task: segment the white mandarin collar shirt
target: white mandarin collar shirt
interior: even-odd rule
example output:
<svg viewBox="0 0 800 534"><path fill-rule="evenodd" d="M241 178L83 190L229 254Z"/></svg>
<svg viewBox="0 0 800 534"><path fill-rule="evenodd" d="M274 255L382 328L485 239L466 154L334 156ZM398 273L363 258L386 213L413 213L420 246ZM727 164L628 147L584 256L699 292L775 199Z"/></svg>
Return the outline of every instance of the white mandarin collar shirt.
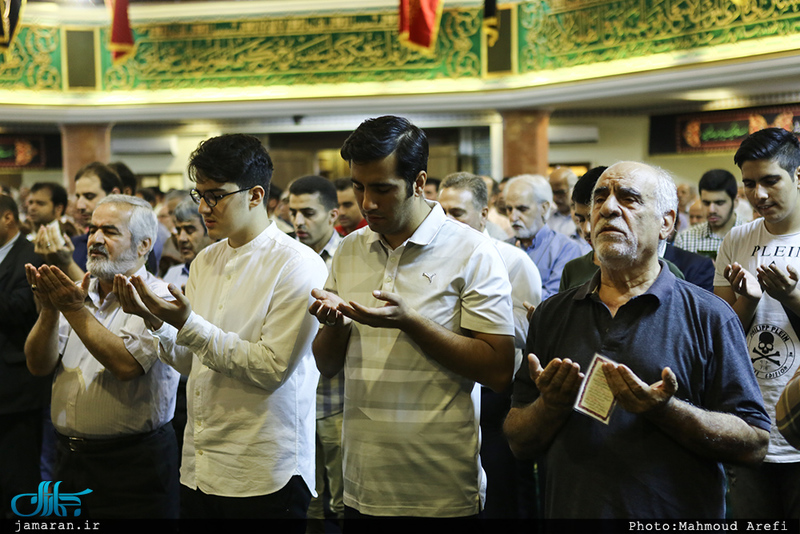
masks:
<svg viewBox="0 0 800 534"><path fill-rule="evenodd" d="M284 234L275 224L270 224L262 233L245 245L233 249L226 240L205 247L193 262L185 292L192 306L192 313L172 343L168 332L176 330L166 323L154 333L160 342L160 358L188 376L187 389L187 417L180 482L191 488L219 496L244 497L270 494L282 488L293 475L301 475L313 493L314 486L315 393L319 375L310 349L319 322L306 311L313 301L310 290L323 287L328 272L324 263L315 251Z"/></svg>

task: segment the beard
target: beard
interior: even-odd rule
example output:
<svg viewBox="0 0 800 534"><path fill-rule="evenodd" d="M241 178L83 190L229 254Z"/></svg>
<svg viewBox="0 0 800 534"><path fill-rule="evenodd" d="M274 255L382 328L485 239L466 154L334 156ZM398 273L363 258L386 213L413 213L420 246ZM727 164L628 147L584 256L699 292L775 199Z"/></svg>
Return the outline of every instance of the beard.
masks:
<svg viewBox="0 0 800 534"><path fill-rule="evenodd" d="M125 251L114 260L109 257L108 252L104 246L92 246L86 262L87 270L95 277L102 280L112 280L116 274L124 274L137 266L139 259L137 252L135 248L131 248ZM106 257L92 257L91 252L102 252Z"/></svg>

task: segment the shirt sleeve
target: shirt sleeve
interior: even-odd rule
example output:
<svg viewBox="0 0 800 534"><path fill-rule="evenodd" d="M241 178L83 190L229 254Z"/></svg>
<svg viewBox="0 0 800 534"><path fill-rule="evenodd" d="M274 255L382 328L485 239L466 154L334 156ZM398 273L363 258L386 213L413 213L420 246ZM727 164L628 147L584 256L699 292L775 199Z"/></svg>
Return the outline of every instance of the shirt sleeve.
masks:
<svg viewBox="0 0 800 534"><path fill-rule="evenodd" d="M733 263L733 240L731 237L732 229L725 237L718 251L715 265L714 286L730 287L730 284L724 275L724 271L727 265Z"/></svg>
<svg viewBox="0 0 800 534"><path fill-rule="evenodd" d="M487 334L514 335L513 306L511 296L511 288L507 270L500 254L488 238L477 247L469 259L469 274L462 295L461 327L476 332Z"/></svg>
<svg viewBox="0 0 800 534"><path fill-rule="evenodd" d="M254 385L268 391L276 390L291 373L306 350L310 350L310 343L318 329L317 319L307 312L313 301L310 290L320 287L326 276L326 268L319 256L302 262L299 257L288 265L270 300L269 310L262 325L260 339L256 341L243 340L237 333L225 331L193 312L178 333L175 341L193 352L202 364L231 378Z"/></svg>
<svg viewBox="0 0 800 534"><path fill-rule="evenodd" d="M764 407L761 391L754 374L748 352L744 332L737 316L729 309L720 324L709 328L711 337L710 354L713 365L706 369L708 386L703 404L704 408L713 411L730 413L739 417L751 425L769 431L771 426L771 420Z"/></svg>

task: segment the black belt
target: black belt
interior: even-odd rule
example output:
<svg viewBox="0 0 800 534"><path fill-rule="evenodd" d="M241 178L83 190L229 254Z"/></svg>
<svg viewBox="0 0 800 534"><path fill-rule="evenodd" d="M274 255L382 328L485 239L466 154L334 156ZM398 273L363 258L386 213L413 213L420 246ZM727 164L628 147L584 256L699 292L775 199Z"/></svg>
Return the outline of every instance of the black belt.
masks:
<svg viewBox="0 0 800 534"><path fill-rule="evenodd" d="M73 452L95 452L110 451L118 449L141 442L154 435L162 428L144 433L127 435L114 438L101 438L97 439L66 436L56 431L57 440Z"/></svg>

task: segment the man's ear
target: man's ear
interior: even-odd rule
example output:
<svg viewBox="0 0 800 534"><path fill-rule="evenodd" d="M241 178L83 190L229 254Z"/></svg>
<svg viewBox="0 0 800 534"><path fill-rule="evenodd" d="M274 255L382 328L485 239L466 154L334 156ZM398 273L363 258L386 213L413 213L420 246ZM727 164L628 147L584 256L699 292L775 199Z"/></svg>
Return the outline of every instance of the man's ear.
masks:
<svg viewBox="0 0 800 534"><path fill-rule="evenodd" d="M146 238L139 242L137 248L137 252L139 257L147 257L149 253L152 248L152 242L151 238Z"/></svg>
<svg viewBox="0 0 800 534"><path fill-rule="evenodd" d="M676 215L676 210L671 210L662 215L662 227L660 231L659 236L661 240L665 240L671 235L675 223Z"/></svg>
<svg viewBox="0 0 800 534"><path fill-rule="evenodd" d="M250 199L249 200L249 206L252 208L260 206L265 196L265 189L261 186L256 186L249 190Z"/></svg>
<svg viewBox="0 0 800 534"><path fill-rule="evenodd" d="M414 194L417 196L424 196L424 187L427 180L427 175L426 171L420 171L417 176L415 180L414 189Z"/></svg>
<svg viewBox="0 0 800 534"><path fill-rule="evenodd" d="M338 208L334 208L330 210L329 211L329 220L332 226L335 225L336 222L338 218L339 214Z"/></svg>

